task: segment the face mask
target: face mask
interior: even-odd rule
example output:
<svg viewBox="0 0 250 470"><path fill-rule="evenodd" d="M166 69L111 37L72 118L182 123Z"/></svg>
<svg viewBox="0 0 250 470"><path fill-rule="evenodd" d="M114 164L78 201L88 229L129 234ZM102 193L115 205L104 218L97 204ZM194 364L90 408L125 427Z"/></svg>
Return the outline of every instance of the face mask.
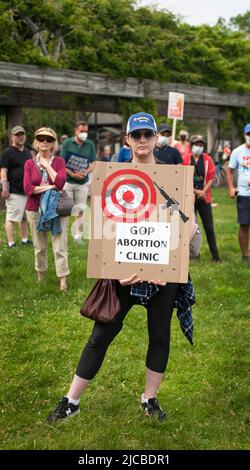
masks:
<svg viewBox="0 0 250 470"><path fill-rule="evenodd" d="M161 147L163 147L170 144L171 142L171 137L167 137L165 136L159 135L157 142L157 144Z"/></svg>
<svg viewBox="0 0 250 470"><path fill-rule="evenodd" d="M81 140L83 142L87 139L88 133L86 132L80 132L77 136L79 140Z"/></svg>
<svg viewBox="0 0 250 470"><path fill-rule="evenodd" d="M204 149L203 145L202 147L194 145L192 147L192 153L197 156L200 156L202 153Z"/></svg>
<svg viewBox="0 0 250 470"><path fill-rule="evenodd" d="M246 144L249 145L250 145L250 136L246 136Z"/></svg>

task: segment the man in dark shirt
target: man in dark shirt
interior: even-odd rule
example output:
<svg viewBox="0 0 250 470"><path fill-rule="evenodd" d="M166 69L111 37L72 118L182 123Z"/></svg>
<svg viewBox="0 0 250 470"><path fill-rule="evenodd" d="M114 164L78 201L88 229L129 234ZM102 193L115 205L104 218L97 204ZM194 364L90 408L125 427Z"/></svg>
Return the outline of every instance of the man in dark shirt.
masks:
<svg viewBox="0 0 250 470"><path fill-rule="evenodd" d="M180 152L175 148L171 147L171 139L172 131L171 127L167 124L160 124L158 127L158 139L156 145L154 149L154 157L157 163L172 164L182 164L182 158Z"/></svg>
<svg viewBox="0 0 250 470"><path fill-rule="evenodd" d="M6 219L5 226L9 249L16 246L14 239L14 222L18 223L20 231L21 243L25 245L32 243L28 238L27 223L25 213L26 203L27 197L24 192L23 184L24 168L25 161L32 157L29 150L25 146L26 138L25 129L21 126L14 126L11 131L11 146L7 148L3 151L1 162L2 197L6 200Z"/></svg>

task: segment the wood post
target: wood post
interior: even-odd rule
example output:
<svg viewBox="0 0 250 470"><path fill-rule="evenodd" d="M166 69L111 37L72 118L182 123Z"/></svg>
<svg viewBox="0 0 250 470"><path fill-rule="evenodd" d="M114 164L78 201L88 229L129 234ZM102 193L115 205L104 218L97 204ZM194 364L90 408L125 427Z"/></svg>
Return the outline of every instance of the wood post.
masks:
<svg viewBox="0 0 250 470"><path fill-rule="evenodd" d="M218 123L216 119L210 119L208 120L207 133L207 153L212 155L215 153L218 135Z"/></svg>
<svg viewBox="0 0 250 470"><path fill-rule="evenodd" d="M22 125L23 122L22 107L16 106L9 106L7 109L7 114L6 119L7 129L9 130L13 127L17 125Z"/></svg>

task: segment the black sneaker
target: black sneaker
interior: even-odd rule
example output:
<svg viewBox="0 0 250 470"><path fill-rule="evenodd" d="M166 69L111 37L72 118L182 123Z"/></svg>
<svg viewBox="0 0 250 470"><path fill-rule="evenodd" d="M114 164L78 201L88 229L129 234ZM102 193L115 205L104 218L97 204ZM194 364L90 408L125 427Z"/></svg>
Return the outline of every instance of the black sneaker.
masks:
<svg viewBox="0 0 250 470"><path fill-rule="evenodd" d="M77 405L72 404L74 403L69 403L69 401L67 397L63 397L59 402L59 403L55 409L51 412L49 414L47 418L48 423L52 423L56 421L66 419L66 418L74 416L80 413L80 403Z"/></svg>
<svg viewBox="0 0 250 470"><path fill-rule="evenodd" d="M27 239L29 240L25 241L21 240L21 244L26 246L29 245L33 245L33 244L32 240Z"/></svg>
<svg viewBox="0 0 250 470"><path fill-rule="evenodd" d="M158 420L162 421L166 419L166 414L162 409L159 404L158 400L155 398L150 398L146 400L142 394L141 401L141 405L145 413L146 418L147 417L151 417L155 416L159 419Z"/></svg>

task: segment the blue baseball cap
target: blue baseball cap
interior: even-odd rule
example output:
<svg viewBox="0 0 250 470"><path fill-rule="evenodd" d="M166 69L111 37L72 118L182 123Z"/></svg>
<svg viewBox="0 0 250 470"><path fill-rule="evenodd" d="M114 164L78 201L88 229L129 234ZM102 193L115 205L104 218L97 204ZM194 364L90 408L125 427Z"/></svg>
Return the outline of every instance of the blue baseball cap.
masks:
<svg viewBox="0 0 250 470"><path fill-rule="evenodd" d="M244 133L246 133L250 132L250 123L249 123L245 125L244 129Z"/></svg>
<svg viewBox="0 0 250 470"><path fill-rule="evenodd" d="M152 115L143 112L139 112L130 116L129 120L128 120L126 132L127 135L136 130L145 129L153 131L155 133L157 133L157 126L155 120Z"/></svg>

